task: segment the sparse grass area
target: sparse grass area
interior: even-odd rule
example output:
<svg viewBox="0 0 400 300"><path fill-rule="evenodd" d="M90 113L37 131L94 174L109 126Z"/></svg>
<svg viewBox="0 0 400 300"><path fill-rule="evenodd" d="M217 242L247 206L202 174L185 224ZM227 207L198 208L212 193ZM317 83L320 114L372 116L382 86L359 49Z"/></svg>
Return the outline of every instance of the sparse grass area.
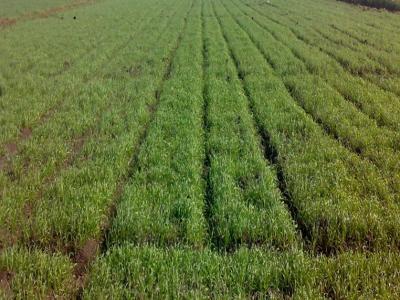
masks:
<svg viewBox="0 0 400 300"><path fill-rule="evenodd" d="M331 0L275 1L251 0L42 1L2 1L0 8L0 299L62 298L67 299L183 298L248 299L398 299L400 295L400 56L399 15L385 11L371 10Z"/></svg>

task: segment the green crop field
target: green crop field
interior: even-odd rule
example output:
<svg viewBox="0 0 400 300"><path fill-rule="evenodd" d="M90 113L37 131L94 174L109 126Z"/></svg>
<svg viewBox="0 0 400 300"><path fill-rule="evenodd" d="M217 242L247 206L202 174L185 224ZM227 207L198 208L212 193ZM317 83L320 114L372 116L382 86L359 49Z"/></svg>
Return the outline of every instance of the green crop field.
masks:
<svg viewBox="0 0 400 300"><path fill-rule="evenodd" d="M369 9L334 0L2 0L0 4L0 299L400 299L400 15L383 10Z"/></svg>

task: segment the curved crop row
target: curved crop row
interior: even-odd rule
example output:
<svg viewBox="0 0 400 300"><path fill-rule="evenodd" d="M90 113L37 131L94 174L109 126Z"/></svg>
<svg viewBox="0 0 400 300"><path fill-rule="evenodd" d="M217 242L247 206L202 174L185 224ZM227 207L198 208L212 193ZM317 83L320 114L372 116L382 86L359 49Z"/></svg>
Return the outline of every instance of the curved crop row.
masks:
<svg viewBox="0 0 400 300"><path fill-rule="evenodd" d="M396 233L399 226L397 215L399 207L391 201L391 194L385 182L377 174L375 168L344 148L336 141L330 138L294 101L280 78L276 76L274 70L269 66L264 57L247 35L220 4L216 4L217 10L224 34L233 51L233 55L251 99L261 129L269 135L271 144L276 148L278 162L284 176L294 206L297 210L296 221L301 222L314 250L335 251L349 247L390 247L399 245L399 237Z"/></svg>

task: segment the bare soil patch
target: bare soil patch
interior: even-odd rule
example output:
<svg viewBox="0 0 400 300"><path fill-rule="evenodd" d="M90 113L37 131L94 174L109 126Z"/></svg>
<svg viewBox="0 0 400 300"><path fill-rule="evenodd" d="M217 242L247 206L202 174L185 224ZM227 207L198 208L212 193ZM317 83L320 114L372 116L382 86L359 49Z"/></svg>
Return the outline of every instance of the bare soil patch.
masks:
<svg viewBox="0 0 400 300"><path fill-rule="evenodd" d="M12 298L13 294L12 295L11 283L13 276L14 278L14 273L10 271L6 270L0 270L0 289L5 293L6 297Z"/></svg>
<svg viewBox="0 0 400 300"><path fill-rule="evenodd" d="M74 258L74 260L76 264L74 271L75 276L78 280L84 276L89 263L93 260L96 255L99 248L99 243L98 241L94 239L89 239L85 244L76 254Z"/></svg>
<svg viewBox="0 0 400 300"><path fill-rule="evenodd" d="M0 18L0 27L4 27L11 26L17 23L17 19L11 18Z"/></svg>
<svg viewBox="0 0 400 300"><path fill-rule="evenodd" d="M10 142L5 145L5 148L8 153L8 154L13 155L14 155L18 152L18 148L16 143L14 142Z"/></svg>
<svg viewBox="0 0 400 300"><path fill-rule="evenodd" d="M22 128L21 131L21 137L24 141L25 140L31 137L32 135L32 129L28 127L24 127L26 128Z"/></svg>

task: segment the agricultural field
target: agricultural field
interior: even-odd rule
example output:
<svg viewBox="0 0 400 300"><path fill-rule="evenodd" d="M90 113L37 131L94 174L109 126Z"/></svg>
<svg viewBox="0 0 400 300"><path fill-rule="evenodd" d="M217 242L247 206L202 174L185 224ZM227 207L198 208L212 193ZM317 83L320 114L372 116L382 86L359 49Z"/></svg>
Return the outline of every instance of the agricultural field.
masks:
<svg viewBox="0 0 400 300"><path fill-rule="evenodd" d="M333 0L90 0L2 0L0 4L0 299L205 299L400 299L400 15L382 10L372 10Z"/></svg>

